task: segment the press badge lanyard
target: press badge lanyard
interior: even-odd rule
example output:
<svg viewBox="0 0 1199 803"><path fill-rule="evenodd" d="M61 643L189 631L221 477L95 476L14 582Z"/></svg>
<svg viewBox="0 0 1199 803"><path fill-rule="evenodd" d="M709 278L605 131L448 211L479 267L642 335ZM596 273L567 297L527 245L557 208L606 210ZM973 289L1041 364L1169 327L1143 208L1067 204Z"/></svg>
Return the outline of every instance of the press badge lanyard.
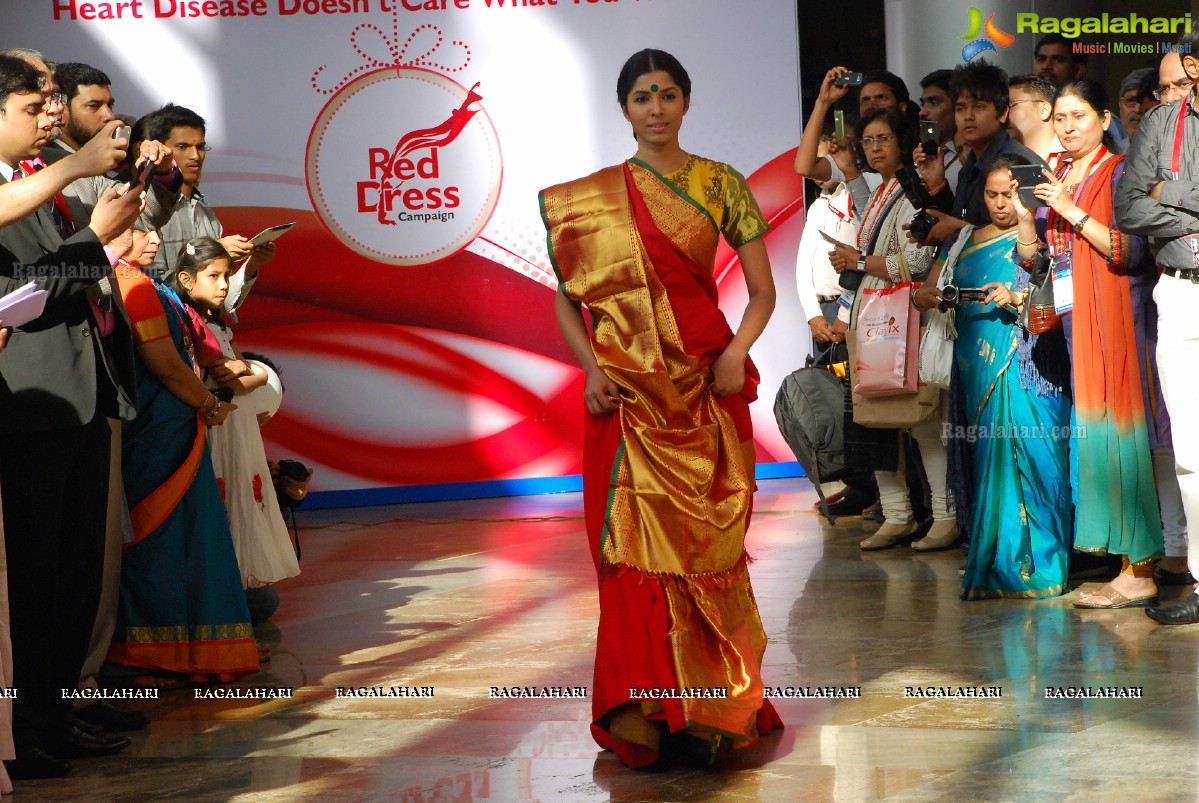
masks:
<svg viewBox="0 0 1199 803"><path fill-rule="evenodd" d="M1190 96L1189 92L1181 104L1178 119L1176 125L1171 166L1172 179L1176 181L1179 179L1180 171L1180 159L1184 133L1184 126L1189 104Z"/></svg>
<svg viewBox="0 0 1199 803"><path fill-rule="evenodd" d="M1054 306L1058 315L1072 311L1074 291L1072 276L1072 262L1074 234L1072 230L1068 236L1069 246L1052 256ZM1072 202L1077 206L1080 199L1094 176L1094 169L1107 153L1107 148L1101 145L1095 156L1087 167L1084 179L1079 182L1071 197ZM1056 212L1050 210L1056 220ZM1049 225L1049 230L1053 231L1053 226ZM1051 225L1054 221L1048 221Z"/></svg>

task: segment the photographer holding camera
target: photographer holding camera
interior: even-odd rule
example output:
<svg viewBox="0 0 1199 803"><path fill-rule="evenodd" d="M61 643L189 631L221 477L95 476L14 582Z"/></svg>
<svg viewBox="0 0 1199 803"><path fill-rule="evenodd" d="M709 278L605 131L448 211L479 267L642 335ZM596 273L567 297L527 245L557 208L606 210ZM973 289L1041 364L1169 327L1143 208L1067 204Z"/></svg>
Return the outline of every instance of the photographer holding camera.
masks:
<svg viewBox="0 0 1199 803"><path fill-rule="evenodd" d="M856 286L848 277L855 275L860 285L879 288L901 281L900 262L902 258L914 279L926 275L934 255L933 249L914 244L903 234L902 227L917 211L901 188L898 176L904 157L916 144L915 126L896 108L882 108L865 113L859 124L860 142L867 164L879 173L884 182L858 210L861 223L857 249L838 244L828 258L842 278L842 286ZM940 438L940 421L934 421L911 429L911 435L917 442L930 486L934 521L928 535L914 546L918 549L937 548L953 545L957 536L953 510L949 507L946 491L946 449ZM872 550L891 547L915 535L921 524L914 518L904 471L875 470L885 521L875 534L861 542L861 549ZM843 334L848 331L852 310L856 313L856 290L845 290L840 300L842 308L833 329Z"/></svg>
<svg viewBox="0 0 1199 803"><path fill-rule="evenodd" d="M962 164L955 190L950 194L945 177L945 154L940 147L934 156L926 155L922 147L915 147L909 152L939 209L950 209L951 213L935 210L928 211L937 221L920 244L937 246L946 241L951 233L969 223L980 227L990 222L983 198L983 185L991 166L1001 154L1019 155L1031 164L1045 164L1036 154L1010 137L1005 128L1009 112L1009 96L1008 75L1000 68L981 59L953 69L950 95L954 100L956 128L963 147ZM943 205L952 198L952 206Z"/></svg>

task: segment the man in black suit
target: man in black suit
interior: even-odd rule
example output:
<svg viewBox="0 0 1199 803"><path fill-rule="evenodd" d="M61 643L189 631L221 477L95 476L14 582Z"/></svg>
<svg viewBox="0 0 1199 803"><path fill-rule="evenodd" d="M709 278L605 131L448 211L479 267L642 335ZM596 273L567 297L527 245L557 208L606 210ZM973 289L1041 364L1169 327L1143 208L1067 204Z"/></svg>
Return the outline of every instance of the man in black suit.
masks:
<svg viewBox="0 0 1199 803"><path fill-rule="evenodd" d="M71 767L63 758L110 754L128 745L128 739L97 736L76 728L61 690L75 688L88 642L98 597L106 514L110 431L105 417L132 418L136 391L129 324L117 294L103 294L113 262L104 246L128 228L140 210L140 194L111 192L100 200L87 227L64 242L47 206L0 228L0 291L22 285L31 274L52 294L41 317L12 333L0 356L0 484L2 488L14 664L14 738L18 758L7 766L16 779L64 775ZM26 174L21 162L35 158L49 138L53 123L38 71L20 59L0 55L0 186Z"/></svg>

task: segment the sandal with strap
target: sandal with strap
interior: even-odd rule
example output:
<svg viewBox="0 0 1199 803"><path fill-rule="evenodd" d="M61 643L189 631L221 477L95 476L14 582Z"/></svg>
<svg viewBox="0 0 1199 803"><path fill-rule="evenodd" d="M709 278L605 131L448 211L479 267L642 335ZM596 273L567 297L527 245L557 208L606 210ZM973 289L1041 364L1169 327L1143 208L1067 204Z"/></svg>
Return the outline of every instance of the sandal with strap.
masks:
<svg viewBox="0 0 1199 803"><path fill-rule="evenodd" d="M1159 597L1157 593L1135 598L1128 598L1112 587L1110 583L1104 585L1091 596L1103 597L1108 600L1108 604L1097 604L1082 600L1073 603L1073 607L1083 609L1117 609L1135 607L1149 607L1158 605Z"/></svg>

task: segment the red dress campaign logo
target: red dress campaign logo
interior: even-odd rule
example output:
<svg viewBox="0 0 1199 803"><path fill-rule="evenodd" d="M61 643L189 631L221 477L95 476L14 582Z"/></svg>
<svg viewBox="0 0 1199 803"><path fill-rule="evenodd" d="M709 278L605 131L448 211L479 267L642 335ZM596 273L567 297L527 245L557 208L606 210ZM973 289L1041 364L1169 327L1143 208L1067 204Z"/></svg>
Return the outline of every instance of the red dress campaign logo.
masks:
<svg viewBox="0 0 1199 803"><path fill-rule="evenodd" d="M462 70L469 62L469 51L463 43L452 42L466 54L460 66L448 66L432 61L444 38L434 25L418 27L401 48L372 24L362 24L351 35L351 42L365 63L348 74L333 90L318 86L323 67L313 74L313 88L333 96L315 120L307 145L306 170L309 195L319 219L338 240L357 253L381 263L403 266L423 265L445 259L467 247L484 228L495 210L502 181L502 158L496 130L484 108L480 82L467 89L445 73ZM384 43L392 59L377 60L359 46L359 36L373 34Z"/></svg>

